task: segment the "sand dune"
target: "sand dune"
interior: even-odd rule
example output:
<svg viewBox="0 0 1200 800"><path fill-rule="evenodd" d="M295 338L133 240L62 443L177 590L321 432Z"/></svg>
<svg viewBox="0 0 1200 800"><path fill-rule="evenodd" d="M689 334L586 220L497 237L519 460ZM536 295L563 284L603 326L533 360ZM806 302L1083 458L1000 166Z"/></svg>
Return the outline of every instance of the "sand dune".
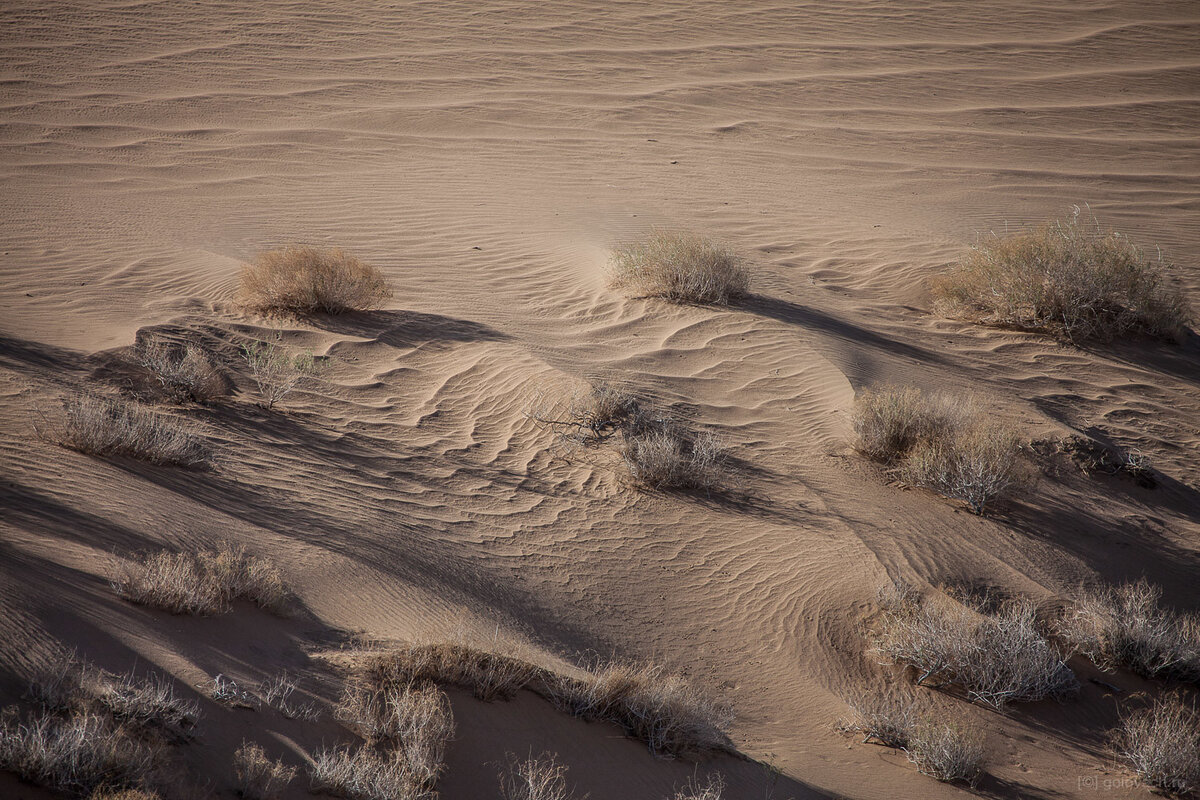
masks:
<svg viewBox="0 0 1200 800"><path fill-rule="evenodd" d="M1073 347L1040 335L984 328L934 315L925 282L979 236L1063 215L1077 202L1171 263L1193 304L1200 307L1200 57L1195 3L721 3L693 1L644 4L6 3L0 83L0 271L1 634L4 702L20 697L21 676L58 639L116 670L148 664L193 687L220 671L249 682L285 666L310 676L326 701L337 697L309 655L354 630L385 639L452 635L515 638L545 663L570 664L589 653L661 659L727 699L739 713L732 738L739 751L781 771L775 797L951 797L965 792L918 775L901 755L834 732L847 691L896 677L864 655L859 628L883 579L989 586L1060 604L1081 581L1152 577L1175 607L1200 607L1200 343ZM891 381L979 398L1033 438L1081 431L1148 455L1161 478L1158 490L1048 468L1025 496L988 519L971 516L927 492L901 489L851 450L849 413L856 390ZM212 471L192 472L74 454L36 437L31 426L85 384L120 389L121 363L139 332L190 337L236 374L241 343L268 338L328 358L330 366L272 412L256 407L244 375L230 401L184 412L218 450ZM666 797L694 773L692 764L656 760L616 730L563 717L532 695L485 705L460 692L442 797L495 797L494 763L508 751L556 750L592 800ZM729 499L684 498L632 491L612 447L568 453L524 413L534 397L566 395L592 380L615 381L723 437L740 467ZM986 727L990 760L982 791L992 796L1088 796L1092 780L1119 777L1101 742L1116 713L1112 695L1089 682L1071 705L1040 703L1001 715L935 696ZM107 588L113 558L143 549L205 546L226 537L274 559L308 611L282 622L253 609L196 621L127 605ZM239 265L262 249L292 242L343 247L383 270L396 292L385 310L291 322L248 316L234 303ZM754 275L753 297L732 308L680 307L613 293L603 275L610 247L658 225L699 230L743 252ZM338 730L206 704L203 735L187 757L206 788L230 797L229 752L253 736L295 763ZM770 775L755 763L726 758L698 768L726 773L732 797L758 797ZM1149 685L1125 675L1107 679L1135 691ZM1109 796L1144 797L1145 789L1123 786Z"/></svg>

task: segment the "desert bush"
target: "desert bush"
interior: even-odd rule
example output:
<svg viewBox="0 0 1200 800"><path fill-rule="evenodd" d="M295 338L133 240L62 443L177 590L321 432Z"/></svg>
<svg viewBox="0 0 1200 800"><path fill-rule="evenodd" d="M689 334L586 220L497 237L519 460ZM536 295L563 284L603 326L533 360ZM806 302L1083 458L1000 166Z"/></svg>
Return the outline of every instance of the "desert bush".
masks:
<svg viewBox="0 0 1200 800"><path fill-rule="evenodd" d="M914 387L886 386L864 391L856 398L853 415L853 424L856 435L858 449L872 458L891 464L904 456L919 442L944 438L958 429L969 415L963 404L944 395L929 395Z"/></svg>
<svg viewBox="0 0 1200 800"><path fill-rule="evenodd" d="M310 770L312 787L354 800L435 800L436 794L422 782L399 752L381 753L367 746L354 749L341 747L322 749L315 754Z"/></svg>
<svg viewBox="0 0 1200 800"><path fill-rule="evenodd" d="M683 677L655 664L611 663L595 665L581 676L551 676L545 690L549 698L559 708L582 718L612 722L623 728L632 736L645 742L653 754L674 756L709 753L726 749L732 717L730 711L688 683Z"/></svg>
<svg viewBox="0 0 1200 800"><path fill-rule="evenodd" d="M727 304L744 296L749 291L750 277L740 258L731 251L701 236L690 233L655 230L642 240L621 245L613 250L610 265L610 284L642 296L658 297L675 303Z"/></svg>
<svg viewBox="0 0 1200 800"><path fill-rule="evenodd" d="M367 664L363 672L363 679L370 688L380 690L428 682L469 688L480 700L508 699L529 683L540 671L536 666L509 656L480 650L461 644L414 644L405 645L373 657Z"/></svg>
<svg viewBox="0 0 1200 800"><path fill-rule="evenodd" d="M169 416L150 411L140 406L116 399L87 394L80 394L63 401L64 417L61 425L43 430L43 435L53 439L63 446L86 454L100 456L124 456L156 464L195 467L207 465L212 457L211 447L181 422Z"/></svg>
<svg viewBox="0 0 1200 800"><path fill-rule="evenodd" d="M509 753L509 763L506 769L499 774L500 793L503 800L569 800L573 796L566 785L566 767L556 761L556 755L548 754L520 760Z"/></svg>
<svg viewBox="0 0 1200 800"><path fill-rule="evenodd" d="M309 703L298 703L291 699L297 688L295 681L284 671L277 675L261 682L258 688L259 695L268 706L275 708L286 717L290 719L301 719L312 722L317 721L321 715L320 709L316 705Z"/></svg>
<svg viewBox="0 0 1200 800"><path fill-rule="evenodd" d="M152 774L155 766L155 750L139 741L124 728L115 725L108 716L86 711L62 717L47 714L21 721L9 715L0 722L0 770L8 770L33 783L61 791L82 794L101 787L117 789L142 787Z"/></svg>
<svg viewBox="0 0 1200 800"><path fill-rule="evenodd" d="M1120 757L1129 763L1143 782L1152 787L1183 796L1200 788L1200 714L1194 704L1187 704L1179 696L1158 698L1151 706L1126 716L1111 737L1114 748Z"/></svg>
<svg viewBox="0 0 1200 800"><path fill-rule="evenodd" d="M1064 661L1064 655L1039 632L1033 603L1021 600L1004 603L991 615L946 599L940 602L919 601L884 609L874 643L877 652L891 662L909 665L918 671L918 685L930 679L962 685L970 699L998 708L1013 702L1034 701L1049 697L1061 700L1078 690L1078 680Z"/></svg>
<svg viewBox="0 0 1200 800"><path fill-rule="evenodd" d="M217 614L228 610L232 601L238 598L247 599L267 610L277 613L285 612L291 596L277 569L265 559L249 556L242 547L224 545L220 549L195 553L172 553L163 551L120 562L112 584L117 593L131 601L179 614Z"/></svg>
<svg viewBox="0 0 1200 800"><path fill-rule="evenodd" d="M243 690L235 681L222 673L218 673L206 686L208 695L214 700L225 705L237 708L253 708L257 706L256 698L247 691Z"/></svg>
<svg viewBox="0 0 1200 800"><path fill-rule="evenodd" d="M723 800L725 784L724 778L718 773L712 773L707 776L706 780L702 782L695 778L690 779L688 783L674 795L673 800Z"/></svg>
<svg viewBox="0 0 1200 800"><path fill-rule="evenodd" d="M1097 222L1083 220L1077 207L1072 217L1026 232L1001 238L993 236L971 250L959 265L933 282L933 291L938 304L952 315L970 318L989 324L1051 332L1075 341L1087 339L1107 340L1137 334L1176 338L1190 322L1191 311L1183 294L1171 284L1162 263L1149 260L1121 234L1102 230Z"/></svg>
<svg viewBox="0 0 1200 800"><path fill-rule="evenodd" d="M920 772L943 782L963 781L974 786L982 770L984 759L984 746L982 738L977 732L960 724L942 724L926 722L917 726L910 735L906 751L909 760L914 763Z"/></svg>
<svg viewBox="0 0 1200 800"><path fill-rule="evenodd" d="M259 255L254 263L244 267L241 274L240 299L243 305L253 311L264 314L281 313L301 314L324 313L333 314L378 308L393 295L381 271L338 249L325 249L300 245L271 250Z"/></svg>
<svg viewBox="0 0 1200 800"><path fill-rule="evenodd" d="M649 489L673 489L696 490L712 492L726 488L727 470L727 448L716 435L706 432L692 434L677 426L666 424L627 437L623 449L624 460L635 485Z"/></svg>
<svg viewBox="0 0 1200 800"><path fill-rule="evenodd" d="M338 718L354 727L367 741L390 743L396 746L408 773L422 786L433 787L443 767L444 748L454 731L454 723L448 699L434 684L378 687L364 682L351 682L347 687L336 713Z"/></svg>
<svg viewBox="0 0 1200 800"><path fill-rule="evenodd" d="M1200 616L1171 611L1160 606L1161 589L1142 579L1135 582L1082 593L1058 622L1058 632L1101 668L1125 667L1147 678L1169 678L1200 683Z"/></svg>
<svg viewBox="0 0 1200 800"><path fill-rule="evenodd" d="M580 444L593 445L604 441L625 428L640 412L639 403L635 397L622 389L598 382L585 391L573 393L565 402L549 402L544 399L536 400L527 411L527 415L536 422L549 427L562 439Z"/></svg>
<svg viewBox="0 0 1200 800"><path fill-rule="evenodd" d="M137 362L157 380L165 394L177 403L187 402L206 403L220 396L224 389L224 382L220 373L202 349L194 345L173 345L165 341L149 339L139 342L136 352Z"/></svg>
<svg viewBox="0 0 1200 800"><path fill-rule="evenodd" d="M838 724L840 730L862 734L864 744L873 739L886 747L907 748L909 738L919 722L916 705L913 698L890 694L862 692L847 702L852 712L852 716Z"/></svg>
<svg viewBox="0 0 1200 800"><path fill-rule="evenodd" d="M923 440L912 449L902 463L900 473L904 480L912 484L929 488L946 497L965 502L973 513L982 515L992 502L1020 484L1025 476L1021 459L1021 443L1014 430L1001 423L975 421L947 436Z"/></svg>
<svg viewBox="0 0 1200 800"><path fill-rule="evenodd" d="M233 760L239 795L247 800L276 800L296 776L297 769L280 761L270 759L261 746L256 743L243 741L242 745L235 753Z"/></svg>
<svg viewBox="0 0 1200 800"><path fill-rule="evenodd" d="M293 391L304 377L316 374L319 370L318 362L311 353L291 355L279 344L259 341L243 346L242 351L260 396L267 402L267 408L271 409Z"/></svg>

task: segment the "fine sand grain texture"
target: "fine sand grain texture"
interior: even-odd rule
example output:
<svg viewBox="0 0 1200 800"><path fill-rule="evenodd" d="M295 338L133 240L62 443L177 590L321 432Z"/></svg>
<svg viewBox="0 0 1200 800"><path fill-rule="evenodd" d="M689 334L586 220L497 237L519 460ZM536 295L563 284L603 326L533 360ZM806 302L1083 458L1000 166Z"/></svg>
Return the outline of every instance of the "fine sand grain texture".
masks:
<svg viewBox="0 0 1200 800"><path fill-rule="evenodd" d="M379 640L462 639L565 671L596 657L658 661L733 707L732 746L772 769L729 755L695 764L657 759L614 726L570 718L530 692L487 704L449 687L456 728L439 785L443 799L499 798L498 764L555 752L577 794L597 800L658 800L720 771L728 798L811 798L965 797L966 789L920 775L903 754L835 731L848 695L909 680L867 653L862 628L877 619L876 590L890 576L932 593L943 585L1032 598L1046 612L1065 606L1080 588L1148 578L1182 612L1200 609L1200 342L1139 340L1071 345L1041 334L985 327L935 314L927 284L981 237L1068 216L1075 203L1173 266L1167 274L1200 308L1200 9L1195 2L595 2L33 2L6 0L0 31L0 706L20 701L26 675L60 645L108 670L166 672L186 693L222 674L248 688L286 669L324 713L318 723L213 703L203 692L196 742L175 748L195 784L232 797L234 752L247 740L301 772L285 796L307 798L306 755L355 740L333 717L341 679L311 655L358 632ZM1031 479L982 518L926 489L909 488L853 448L855 393L886 384L968 399L1030 440L1080 434L1149 459L1158 488L1078 470L1066 456L1029 454ZM1161 684L1074 661L1081 694L993 713L948 690L911 688L935 715L983 732L987 797L1079 797L1144 798L1104 749L1129 695ZM589 383L618 386L679 425L713 434L728 448L728 484L713 491L643 491L631 485L618 441L573 446L526 412L537 401L586 393ZM108 586L120 559L163 550L199 552L229 542L273 562L298 601L291 617L274 617L241 601L220 617L181 617L123 601ZM298 317L257 316L238 304L238 274L259 252L294 245L341 249L380 269L393 293L378 310ZM729 306L674 305L608 288L609 252L656 229L694 231L734 250L751 276L751 295ZM216 452L211 469L187 470L66 449L35 434L79 391L118 396L189 423ZM229 394L205 404L169 405L139 390L138 337L195 345L232 382ZM260 341L321 361L275 409L260 404L241 349Z"/></svg>

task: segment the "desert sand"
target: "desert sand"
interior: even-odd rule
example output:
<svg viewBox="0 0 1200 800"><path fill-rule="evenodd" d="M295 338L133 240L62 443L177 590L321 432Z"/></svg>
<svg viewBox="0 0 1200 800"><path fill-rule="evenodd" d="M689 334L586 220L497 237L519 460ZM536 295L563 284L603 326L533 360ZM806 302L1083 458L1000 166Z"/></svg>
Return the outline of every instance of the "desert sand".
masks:
<svg viewBox="0 0 1200 800"><path fill-rule="evenodd" d="M59 641L111 670L160 670L195 688L219 672L250 683L287 667L325 703L337 700L313 654L359 632L380 639L463 637L512 643L543 664L575 664L591 655L658 659L724 699L737 711L731 739L740 753L698 763L657 759L615 727L567 718L533 695L487 704L450 689L458 729L439 788L445 799L496 797L496 765L507 753L557 752L578 792L599 800L667 798L692 775L725 774L728 798L951 798L971 792L918 774L901 754L836 732L847 692L903 678L865 653L861 631L883 580L985 586L1060 605L1081 582L1152 578L1177 609L1200 609L1200 343L1069 346L1044 335L984 328L934 314L926 282L981 236L1064 215L1077 203L1169 262L1195 307L1200 305L1200 9L1192 2L634 3L11 2L1 11L0 206L0 705L19 702L27 671ZM1033 438L1084 432L1151 458L1158 489L1046 467L1030 489L986 518L892 481L851 448L850 411L856 391L889 381L979 399ZM78 454L36 436L72 389L120 386L120 365L140 331L190 337L236 368L240 342L269 338L328 358L330 366L271 412L257 406L243 376L233 397L211 406L178 410L218 449L213 470L192 471ZM640 492L629 487L612 450L567 451L525 412L537 396L570 394L592 379L623 384L719 433L738 463L732 500ZM1083 690L1074 701L1025 704L1000 714L930 690L930 701L984 726L989 760L978 794L1003 797L1147 797L1104 749L1118 699L1077 659ZM304 615L283 620L247 606L210 619L174 616L121 601L108 585L114 559L147 549L205 547L227 539L274 560L304 604ZM344 248L384 271L396 293L384 310L292 321L247 315L235 302L239 267L263 249L296 242ZM610 247L658 226L701 231L745 255L754 296L730 308L679 306L614 293L604 275ZM345 734L330 717L315 725L205 701L199 737L181 751L199 787L232 798L230 752L249 737L293 763ZM1101 677L1130 693L1155 687L1123 673ZM47 797L3 775L6 797ZM287 796L310 797L303 775Z"/></svg>

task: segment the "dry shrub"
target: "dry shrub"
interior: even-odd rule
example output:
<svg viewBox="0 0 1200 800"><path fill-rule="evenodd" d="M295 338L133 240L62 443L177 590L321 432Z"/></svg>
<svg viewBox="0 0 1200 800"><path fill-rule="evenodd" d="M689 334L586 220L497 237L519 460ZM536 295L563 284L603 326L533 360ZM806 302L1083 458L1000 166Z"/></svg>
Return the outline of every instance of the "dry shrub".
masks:
<svg viewBox="0 0 1200 800"><path fill-rule="evenodd" d="M648 489L719 491L725 490L728 476L727 448L717 436L708 432L693 434L675 425L663 424L627 437L623 450L623 456L631 477L636 485Z"/></svg>
<svg viewBox="0 0 1200 800"><path fill-rule="evenodd" d="M851 717L838 723L838 729L863 735L864 744L874 739L883 746L902 749L907 747L909 738L919 723L917 708L913 698L896 694L883 694L867 692L861 692L847 702L852 712Z"/></svg>
<svg viewBox="0 0 1200 800"><path fill-rule="evenodd" d="M402 762L408 775L421 786L432 788L443 768L444 749L447 741L453 736L454 724L448 698L434 684L376 686L365 680L349 683L336 713L337 717L351 726L370 742L387 744L396 748L394 759Z"/></svg>
<svg viewBox="0 0 1200 800"><path fill-rule="evenodd" d="M982 770L984 759L984 745L982 736L975 730L958 723L942 724L926 722L917 726L911 733L906 750L909 760L914 763L920 772L943 782L963 781L974 786Z"/></svg>
<svg viewBox="0 0 1200 800"><path fill-rule="evenodd" d="M281 346L275 343L259 341L243 346L242 351L260 396L267 401L267 409L273 409L274 405L295 390L301 379L319 372L319 365L314 355L310 353L291 355Z"/></svg>
<svg viewBox="0 0 1200 800"><path fill-rule="evenodd" d="M276 800L296 776L297 769L280 761L270 759L261 746L256 743L243 741L242 745L235 753L233 760L239 795L247 800Z"/></svg>
<svg viewBox="0 0 1200 800"><path fill-rule="evenodd" d="M461 644L407 644L383 654L374 656L365 667L363 674L366 684L373 689L382 690L427 682L469 688L480 700L508 699L525 686L540 672L536 666L509 656L480 650Z"/></svg>
<svg viewBox="0 0 1200 800"><path fill-rule="evenodd" d="M1070 219L1046 224L1034 230L1002 238L994 236L972 249L958 266L934 281L933 292L940 305L951 314L988 324L1052 332L1074 341L1089 339L1109 340L1139 334L1170 338L1179 336L1191 321L1191 311L1182 292L1171 285L1162 263L1149 260L1121 234L1102 230L1097 222L1082 220L1077 206Z"/></svg>
<svg viewBox="0 0 1200 800"><path fill-rule="evenodd" d="M260 683L258 689L259 694L264 702L269 706L275 708L288 719L301 719L312 722L318 721L321 715L320 709L316 705L309 703L298 703L291 699L297 688L296 682L284 671L277 675Z"/></svg>
<svg viewBox="0 0 1200 800"><path fill-rule="evenodd" d="M282 313L302 314L323 313L333 314L378 308L393 295L381 271L338 249L323 249L310 246L296 245L268 251L259 255L253 264L244 267L241 274L240 301L250 310L263 314Z"/></svg>
<svg viewBox="0 0 1200 800"><path fill-rule="evenodd" d="M165 341L148 339L139 343L136 352L137 362L157 380L165 394L176 403L189 402L204 404L224 394L225 383L220 372L201 348L194 345L176 345Z"/></svg>
<svg viewBox="0 0 1200 800"><path fill-rule="evenodd" d="M502 800L569 800L573 796L566 785L566 767L556 761L556 756L548 753L535 758L521 760L509 754L509 766L499 774L500 786L500 793Z"/></svg>
<svg viewBox="0 0 1200 800"><path fill-rule="evenodd" d="M1026 475L1021 458L1021 442L1014 430L1002 423L977 421L946 436L924 440L914 447L901 465L900 474L909 483L929 488L948 498L964 501L973 513L981 515L992 502L1023 482Z"/></svg>
<svg viewBox="0 0 1200 800"><path fill-rule="evenodd" d="M64 419L56 431L44 433L63 446L86 454L100 456L124 456L156 464L195 467L208 465L212 454L210 446L176 419L124 401L87 394L81 394L63 401Z"/></svg>
<svg viewBox="0 0 1200 800"><path fill-rule="evenodd" d="M864 391L856 398L853 417L858 449L870 457L886 463L893 463L906 455L919 442L943 438L960 427L966 416L963 404L945 395L929 395L914 387L886 386Z"/></svg>
<svg viewBox="0 0 1200 800"><path fill-rule="evenodd" d="M725 787L724 778L718 773L710 773L705 781L701 782L693 777L683 788L676 792L673 800L722 800Z"/></svg>
<svg viewBox="0 0 1200 800"><path fill-rule="evenodd" d="M422 783L399 752L378 752L370 747L350 748L341 747L323 749L316 752L310 769L311 787L354 800L435 800L436 792Z"/></svg>
<svg viewBox="0 0 1200 800"><path fill-rule="evenodd" d="M1197 615L1177 613L1160 607L1161 589L1142 579L1134 582L1083 593L1058 623L1059 633L1102 669L1125 667L1147 678L1168 678L1200 683L1200 619Z"/></svg>
<svg viewBox="0 0 1200 800"><path fill-rule="evenodd" d="M632 292L639 296L657 297L676 303L693 303L725 305L746 295L749 289L750 277L740 258L731 251L701 236L690 233L655 230L642 240L618 246L612 253L610 265L610 282L612 286Z"/></svg>
<svg viewBox="0 0 1200 800"><path fill-rule="evenodd" d="M566 441L586 445L593 445L605 441L618 432L623 430L641 413L640 404L635 397L622 389L598 382L585 391L573 393L565 403L549 402L541 398L532 403L526 413L533 420L552 429L558 437Z"/></svg>
<svg viewBox="0 0 1200 800"><path fill-rule="evenodd" d="M240 687L234 680L218 672L207 688L209 696L218 702L236 708L253 708L257 705L255 697Z"/></svg>
<svg viewBox="0 0 1200 800"><path fill-rule="evenodd" d="M61 717L48 714L20 721L9 715L0 722L0 769L14 772L25 780L53 789L82 795L98 788L138 788L144 786L155 769L156 753L152 746L139 740L126 728L115 724L108 715L85 711Z"/></svg>
<svg viewBox="0 0 1200 800"><path fill-rule="evenodd" d="M1013 702L1035 701L1046 698L1063 699L1078 690L1078 682L1061 653L1039 632L1033 603L1022 600L1005 602L991 615L944 598L938 601L915 599L908 593L903 602L884 609L874 643L875 650L888 661L909 665L919 672L918 685L929 679L961 685L970 699L999 708Z"/></svg>
<svg viewBox="0 0 1200 800"><path fill-rule="evenodd" d="M1158 698L1151 707L1140 710L1124 718L1112 736L1113 745L1118 754L1131 765L1143 782L1152 787L1180 795L1186 795L1200 787L1200 716L1194 703L1189 706L1179 697Z"/></svg>
<svg viewBox="0 0 1200 800"><path fill-rule="evenodd" d="M594 666L581 677L552 676L545 689L548 697L559 708L584 719L608 721L622 727L632 736L645 742L653 754L672 756L708 753L727 749L731 712L688 683L686 679L655 664L610 663Z"/></svg>
<svg viewBox="0 0 1200 800"><path fill-rule="evenodd" d="M291 595L277 569L265 559L249 556L241 546L224 545L221 549L194 553L172 553L164 551L121 562L112 584L117 593L131 601L179 614L217 614L228 610L232 601L238 598L247 599L267 610L277 613L286 611Z"/></svg>

